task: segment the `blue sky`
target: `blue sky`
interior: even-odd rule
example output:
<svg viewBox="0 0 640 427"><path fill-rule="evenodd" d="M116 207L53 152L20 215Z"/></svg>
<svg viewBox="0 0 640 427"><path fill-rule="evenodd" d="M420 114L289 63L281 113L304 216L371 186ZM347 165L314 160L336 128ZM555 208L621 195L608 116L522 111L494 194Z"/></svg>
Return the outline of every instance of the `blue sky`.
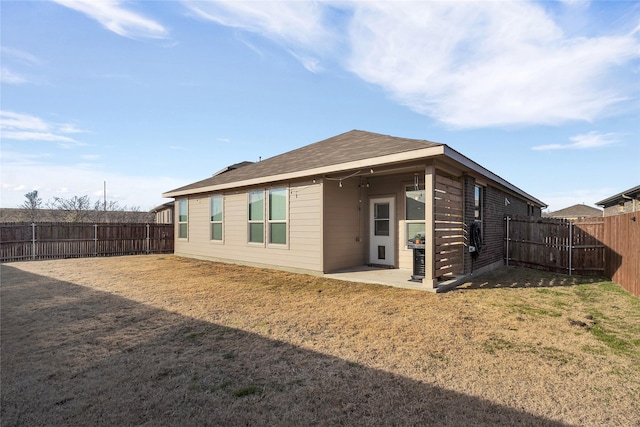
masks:
<svg viewBox="0 0 640 427"><path fill-rule="evenodd" d="M558 210L580 202L588 205L640 183L640 1L489 2L374 2L318 1L314 2L102 1L97 0L1 1L1 207L18 207L27 192L37 189L43 199L89 195L94 200L102 199L105 180L108 200L147 210L166 201L160 193L205 178L228 165L245 160L258 161L354 129L445 143Z"/></svg>

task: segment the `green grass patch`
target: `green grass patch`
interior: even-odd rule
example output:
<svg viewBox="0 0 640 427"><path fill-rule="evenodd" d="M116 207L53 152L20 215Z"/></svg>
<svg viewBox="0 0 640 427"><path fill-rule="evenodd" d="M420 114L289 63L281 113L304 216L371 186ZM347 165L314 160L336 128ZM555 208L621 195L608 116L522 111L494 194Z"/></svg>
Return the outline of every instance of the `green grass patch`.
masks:
<svg viewBox="0 0 640 427"><path fill-rule="evenodd" d="M554 290L550 289L542 288L544 289L537 289L536 292L542 294L556 296L564 296L568 295L567 293Z"/></svg>
<svg viewBox="0 0 640 427"><path fill-rule="evenodd" d="M529 305L523 304L514 304L510 306L512 313L516 313L525 315L536 316L540 316L559 317L563 314L557 311L556 311L543 308L535 307Z"/></svg>
<svg viewBox="0 0 640 427"><path fill-rule="evenodd" d="M614 350L622 353L626 353L630 352L633 348L631 344L617 336L613 331L609 330L604 327L597 321L591 329L590 328L590 333L594 335L594 337L606 345L610 348Z"/></svg>

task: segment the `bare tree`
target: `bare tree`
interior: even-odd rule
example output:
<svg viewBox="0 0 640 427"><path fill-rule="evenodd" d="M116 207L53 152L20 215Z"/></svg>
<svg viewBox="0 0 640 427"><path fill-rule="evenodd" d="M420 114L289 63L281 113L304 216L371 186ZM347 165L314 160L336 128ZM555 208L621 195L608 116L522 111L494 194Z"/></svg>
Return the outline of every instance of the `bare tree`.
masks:
<svg viewBox="0 0 640 427"><path fill-rule="evenodd" d="M122 206L116 201L110 201L106 203L101 200L92 202L88 195L79 197L79 195L68 199L59 197L54 197L53 201L48 203L48 208L57 211L61 214L57 216L59 221L72 222L114 223L140 222L140 207L134 207Z"/></svg>
<svg viewBox="0 0 640 427"><path fill-rule="evenodd" d="M25 210L27 210L26 214L29 221L33 222L37 221L39 212L42 206L42 199L38 195L38 190L34 190L24 195L27 200L23 202L24 203L18 207Z"/></svg>
<svg viewBox="0 0 640 427"><path fill-rule="evenodd" d="M84 222L90 220L90 213L92 208L89 196L85 195L86 196L74 196L69 199L58 197L54 197L53 201L50 204L50 208L59 210L63 212L63 220L69 222Z"/></svg>
<svg viewBox="0 0 640 427"><path fill-rule="evenodd" d="M114 223L137 222L135 221L131 221L136 219L135 213L140 212L140 207L135 207L121 206L119 202L115 201L108 201L105 205L104 201L97 200L94 205L92 220L96 222L110 222Z"/></svg>

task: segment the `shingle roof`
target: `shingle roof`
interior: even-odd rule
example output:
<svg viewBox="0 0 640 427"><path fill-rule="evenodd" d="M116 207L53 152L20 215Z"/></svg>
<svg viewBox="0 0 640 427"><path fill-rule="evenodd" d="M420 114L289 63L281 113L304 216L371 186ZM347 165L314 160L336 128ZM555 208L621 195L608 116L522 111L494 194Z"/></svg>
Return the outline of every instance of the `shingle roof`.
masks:
<svg viewBox="0 0 640 427"><path fill-rule="evenodd" d="M603 215L603 211L599 209L582 204L577 204L572 206L559 210L546 214L545 217L554 218L580 218L599 217Z"/></svg>
<svg viewBox="0 0 640 427"><path fill-rule="evenodd" d="M595 203L597 205L603 206L610 205L618 203L622 199L626 199L622 196L632 197L637 198L640 194L640 184L627 190L607 198Z"/></svg>
<svg viewBox="0 0 640 427"><path fill-rule="evenodd" d="M317 175L322 176L328 173L342 172L370 166L376 166L443 155L463 167L474 171L518 194L540 207L546 207L545 203L539 200L444 144L423 140L403 138L357 130L353 130L265 160L219 174L197 182L163 193L163 197L172 198L201 192L216 191L243 186L259 185L280 180L295 179Z"/></svg>
<svg viewBox="0 0 640 427"><path fill-rule="evenodd" d="M295 172L375 157L444 145L430 141L402 138L357 130L353 130L255 163L254 163L172 190L168 193L190 190L217 185L292 172Z"/></svg>

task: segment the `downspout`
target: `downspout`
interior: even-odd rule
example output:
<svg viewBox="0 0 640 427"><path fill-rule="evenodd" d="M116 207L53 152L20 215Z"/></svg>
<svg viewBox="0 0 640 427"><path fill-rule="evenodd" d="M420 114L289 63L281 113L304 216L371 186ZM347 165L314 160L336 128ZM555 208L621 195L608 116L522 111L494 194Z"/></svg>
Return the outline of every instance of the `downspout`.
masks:
<svg viewBox="0 0 640 427"><path fill-rule="evenodd" d="M635 212L636 210L636 199L626 195L627 194L621 194L622 198L627 199L632 201L632 212Z"/></svg>

